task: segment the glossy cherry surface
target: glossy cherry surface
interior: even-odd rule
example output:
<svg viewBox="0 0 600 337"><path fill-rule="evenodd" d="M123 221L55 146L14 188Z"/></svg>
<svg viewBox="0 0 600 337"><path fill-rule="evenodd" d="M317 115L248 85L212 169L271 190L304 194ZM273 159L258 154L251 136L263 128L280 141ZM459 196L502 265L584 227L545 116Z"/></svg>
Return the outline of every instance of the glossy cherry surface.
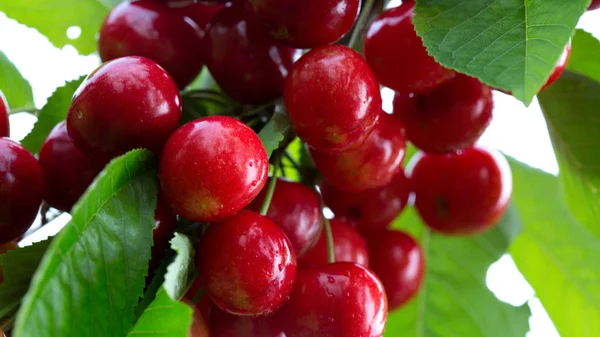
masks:
<svg viewBox="0 0 600 337"><path fill-rule="evenodd" d="M427 52L420 37L416 35L412 21L414 14L413 10L415 5L414 1L404 1L401 6L384 11L371 25L368 30L364 46L364 54L372 70L383 85L397 91L411 93L425 93L454 76L454 71L445 68L436 62Z"/></svg>
<svg viewBox="0 0 600 337"><path fill-rule="evenodd" d="M151 251L150 272L154 271L158 268L167 248L170 246L169 241L173 238L177 223L177 218L168 205L161 192L159 194L157 200L157 207L154 214L155 224L153 231L153 245Z"/></svg>
<svg viewBox="0 0 600 337"><path fill-rule="evenodd" d="M203 65L202 50L201 44L203 32L194 22L189 20L177 10L173 10L160 1L154 0L137 0L129 2L123 2L114 7L105 19L99 34L98 49L102 61L107 61L126 56L141 56L151 59L159 64L173 77L179 88L183 88L193 81L199 73Z"/></svg>
<svg viewBox="0 0 600 337"><path fill-rule="evenodd" d="M10 135L9 112L9 106L7 101L2 92L1 90L0 93L0 137L9 137Z"/></svg>
<svg viewBox="0 0 600 337"><path fill-rule="evenodd" d="M442 154L453 152L473 146L487 128L491 121L494 104L491 89L476 79L462 74L457 74L454 78L442 84L426 95L416 95L408 99L406 94L397 93L394 102L394 114L404 125L406 133L406 138L418 148L428 153ZM406 100L412 100L413 106Z"/></svg>
<svg viewBox="0 0 600 337"><path fill-rule="evenodd" d="M375 274L379 277L385 289L388 300L389 310L391 311L404 305L416 295L422 284L425 271L425 262L422 250L418 243L409 235L403 232L392 230L380 230L369 235L368 242L370 261L370 267Z"/></svg>
<svg viewBox="0 0 600 337"><path fill-rule="evenodd" d="M177 87L166 71L151 60L140 57L124 57L103 64L88 76L76 91L67 116L67 127L69 135L76 147L83 153L102 163L135 148L145 148L158 153L170 134L177 128L181 115L181 101Z"/></svg>
<svg viewBox="0 0 600 337"><path fill-rule="evenodd" d="M221 220L231 216L249 204L260 192L267 180L269 163L263 144L254 131L234 118L221 116L214 116L195 120L180 127L169 139L161 155L159 173L161 186L167 200L173 211L191 221L204 222L212 222Z"/></svg>
<svg viewBox="0 0 600 337"><path fill-rule="evenodd" d="M202 31L204 35L211 21L225 6L225 0L220 3L216 2L212 3L206 1L202 2L193 2L190 1L182 3L181 5L169 5L174 10L179 11L179 13L189 18L196 23L196 24Z"/></svg>
<svg viewBox="0 0 600 337"><path fill-rule="evenodd" d="M302 255L314 244L322 229L322 217L320 209L320 202L315 192L308 187L302 184L278 179L271 203L268 210L267 216L276 224L281 228L290 240L298 258ZM264 188L257 198L251 203L251 209L259 211L263 203L268 188Z"/></svg>
<svg viewBox="0 0 600 337"><path fill-rule="evenodd" d="M355 230L352 228L352 224L347 220L339 218L335 218L330 220L334 243L335 260L338 262L352 262L367 266L369 265L369 258L367 244L366 240ZM300 267L304 268L323 265L328 263L328 249L325 231L323 229L315 245L302 257L298 261Z"/></svg>
<svg viewBox="0 0 600 337"><path fill-rule="evenodd" d="M406 145L404 136L403 127L400 122L388 114L382 113L378 123L364 142L356 148L339 153L325 153L310 149L310 153L317 168L327 182L338 189L348 191L360 191L382 187L390 183L395 175L401 170L401 165L404 158Z"/></svg>
<svg viewBox="0 0 600 337"><path fill-rule="evenodd" d="M212 308L210 315L210 337L286 337L278 323L276 316L258 317L254 318L252 317L235 315L229 314L217 308Z"/></svg>
<svg viewBox="0 0 600 337"><path fill-rule="evenodd" d="M329 184L326 183L321 185L321 191L326 204L334 213L336 217L344 217L350 219L363 234L374 230L386 228L400 213L407 204L410 193L410 187L403 170L400 170L393 179L391 183L379 188L355 192L349 192L337 189Z"/></svg>
<svg viewBox="0 0 600 337"><path fill-rule="evenodd" d="M284 307L281 314L285 333L287 337L378 337L382 336L387 318L387 299L381 282L371 271L361 265L343 262L339 262L299 271L290 300Z"/></svg>
<svg viewBox="0 0 600 337"><path fill-rule="evenodd" d="M272 39L264 30L260 23L255 21L247 10L243 2L238 2L222 10L212 21L204 41L206 65L221 89L235 100L245 104L257 104L264 103L281 95L284 87L284 81L292 66L296 50L279 44Z"/></svg>
<svg viewBox="0 0 600 337"><path fill-rule="evenodd" d="M250 10L264 25L271 36L278 41L291 47L307 49L327 45L337 41L352 28L360 8L360 0L246 0Z"/></svg>
<svg viewBox="0 0 600 337"><path fill-rule="evenodd" d="M423 221L432 229L441 233L451 235L463 235L474 234L487 230L499 221L507 207L512 191L512 179L509 165L504 157L495 150L475 147L464 150L456 154L440 155L417 154L409 164L410 170L408 174L415 197L415 206Z"/></svg>
<svg viewBox="0 0 600 337"><path fill-rule="evenodd" d="M44 190L44 181L42 169L35 157L19 144L7 138L0 138L0 244L17 239L27 231L35 219L42 201Z"/></svg>
<svg viewBox="0 0 600 337"><path fill-rule="evenodd" d="M358 145L365 139L374 127L380 115L382 102L378 83L367 64L358 53L348 47L336 45L314 49L303 56L294 66L286 81L284 94L285 104L290 122L297 135L310 146L321 151L342 150Z"/></svg>
<svg viewBox="0 0 600 337"><path fill-rule="evenodd" d="M561 76L565 69L569 59L571 53L572 47L570 40L560 57L553 71L548 80L544 85L541 90L545 89L551 85ZM600 6L600 2L599 4L596 6Z"/></svg>
<svg viewBox="0 0 600 337"><path fill-rule="evenodd" d="M68 212L79 199L98 174L102 170L103 166L93 162L90 158L82 154L75 146L68 135L66 122L64 121L56 125L50 133L44 142L39 153L39 162L44 174L45 186L44 199L50 206L62 211Z"/></svg>
<svg viewBox="0 0 600 337"><path fill-rule="evenodd" d="M592 1L588 9L589 10L594 10L600 8L600 0L592 0Z"/></svg>
<svg viewBox="0 0 600 337"><path fill-rule="evenodd" d="M0 243L0 255L5 253L10 250L13 250L18 248L17 242L15 241L11 241L4 243ZM3 275L2 266L0 266L0 283L1 285L4 279ZM2 332L1 328L0 330L0 334Z"/></svg>
<svg viewBox="0 0 600 337"><path fill-rule="evenodd" d="M275 312L287 299L292 289L297 270L296 258L291 244L282 230L269 219L255 212L243 210L235 215L219 223L211 225L203 236L198 248L197 269L200 277L205 283L208 294L215 305L229 313L248 316L262 316Z"/></svg>

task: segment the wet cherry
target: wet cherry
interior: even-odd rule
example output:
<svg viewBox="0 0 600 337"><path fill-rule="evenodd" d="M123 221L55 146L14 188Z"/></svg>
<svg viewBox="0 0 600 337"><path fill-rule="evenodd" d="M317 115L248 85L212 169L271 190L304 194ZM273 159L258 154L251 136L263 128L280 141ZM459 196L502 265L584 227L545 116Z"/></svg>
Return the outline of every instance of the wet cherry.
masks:
<svg viewBox="0 0 600 337"><path fill-rule="evenodd" d="M174 212L191 221L204 222L213 222L228 218L249 204L258 194L266 183L268 172L268 159L263 144L254 131L234 118L221 116L214 116L195 120L180 127L169 139L161 155L159 173L161 187L169 204Z"/></svg>
<svg viewBox="0 0 600 337"><path fill-rule="evenodd" d="M9 112L9 106L7 101L2 92L1 90L0 93L0 137L9 137L10 135Z"/></svg>
<svg viewBox="0 0 600 337"><path fill-rule="evenodd" d="M545 89L554 83L560 76L564 71L568 62L571 53L572 45L570 40L560 57L552 73L546 83L541 90ZM597 5L600 6L600 3Z"/></svg>
<svg viewBox="0 0 600 337"><path fill-rule="evenodd" d="M211 337L286 337L279 325L277 321L277 316L255 317L257 318L229 314L217 308L212 308L210 315L210 327Z"/></svg>

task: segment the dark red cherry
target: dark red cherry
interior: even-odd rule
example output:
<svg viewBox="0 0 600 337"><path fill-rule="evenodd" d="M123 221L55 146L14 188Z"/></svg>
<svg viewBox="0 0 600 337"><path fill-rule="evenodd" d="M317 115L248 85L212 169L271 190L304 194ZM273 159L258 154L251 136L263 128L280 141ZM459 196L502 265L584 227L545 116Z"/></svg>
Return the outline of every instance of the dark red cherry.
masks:
<svg viewBox="0 0 600 337"><path fill-rule="evenodd" d="M101 28L98 43L98 51L103 62L126 56L142 56L153 60L165 69L173 78L179 88L184 88L195 79L202 69L203 64L201 40L202 42L203 32L193 21L189 20L177 10L172 9L157 0L137 0L129 2L123 2L113 8L106 18Z"/></svg>
<svg viewBox="0 0 600 337"><path fill-rule="evenodd" d="M173 10L177 10L181 14L189 18L196 23L197 26L205 33L211 20L225 7L225 1L222 1L220 5L219 2L211 3L206 1L202 2L193 2L189 1L174 5L169 5Z"/></svg>
<svg viewBox="0 0 600 337"><path fill-rule="evenodd" d="M405 93L397 93L394 102L394 114L404 125L406 133L406 138L418 148L428 153L442 154L453 152L473 146L487 128L491 121L494 104L491 89L476 79L462 74L457 74L456 77L442 84L426 95L414 95L411 99ZM412 104L406 100L413 100Z"/></svg>
<svg viewBox="0 0 600 337"><path fill-rule="evenodd" d="M467 235L482 232L490 228L499 221L507 207L512 191L512 184L510 168L505 158L498 151L475 147L467 149L455 154L440 155L418 154L411 161L408 173L412 189L415 195L415 206L424 222L432 229L441 233L451 235Z"/></svg>
<svg viewBox="0 0 600 337"><path fill-rule="evenodd" d="M206 65L219 86L224 92L240 103L249 104L260 104L276 98L283 92L284 81L294 61L296 50L281 45L274 41L264 30L259 23L252 19L243 2L240 2L224 9L213 19L204 41Z"/></svg>
<svg viewBox="0 0 600 337"><path fill-rule="evenodd" d="M254 131L234 118L221 116L214 116L195 120L180 127L169 139L161 155L159 174L161 186L167 200L173 211L191 221L204 222L212 222L222 220L231 216L249 204L260 192L267 180L269 163L263 144Z"/></svg>
<svg viewBox="0 0 600 337"><path fill-rule="evenodd" d="M0 138L0 243L12 241L22 236L29 228L35 219L42 201L44 190L44 182L42 169L35 157L19 144L7 138Z"/></svg>
<svg viewBox="0 0 600 337"><path fill-rule="evenodd" d="M588 9L589 10L594 10L600 8L600 0L592 0L592 1Z"/></svg>
<svg viewBox="0 0 600 337"><path fill-rule="evenodd" d="M174 232L177 225L177 219L175 214L171 210L163 196L160 192L157 199L157 207L154 214L155 224L153 231L153 244L151 252L150 273L154 272L160 265L161 261L165 254L165 252L170 246L170 241L174 236Z"/></svg>
<svg viewBox="0 0 600 337"><path fill-rule="evenodd" d="M257 318L229 314L215 307L211 309L210 318L210 337L286 337L279 325L277 321L277 316L255 317Z"/></svg>
<svg viewBox="0 0 600 337"><path fill-rule="evenodd" d="M311 147L321 151L343 150L362 143L374 127L381 112L381 96L378 83L367 64L358 53L348 47L336 45L314 49L302 57L294 66L290 75L287 79L284 94L285 104L291 124L298 136Z"/></svg>
<svg viewBox="0 0 600 337"><path fill-rule="evenodd" d="M571 53L572 45L570 40L560 57L553 71L548 80L541 90L545 89L554 83L560 76L564 71L568 62ZM599 4L596 6L600 6L600 2Z"/></svg>
<svg viewBox="0 0 600 337"><path fill-rule="evenodd" d="M190 328L188 336L191 337L212 337L212 336L207 319L207 315L202 312L205 308L201 308L202 305L208 306L210 304L208 302L204 303L200 303L196 305L191 301L185 298L181 301L189 306L193 309L192 322Z"/></svg>
<svg viewBox="0 0 600 337"><path fill-rule="evenodd" d="M14 250L18 248L17 242L15 241L11 241L4 243L0 243L0 255L5 253L10 250ZM2 267L0 264L0 283L1 285L4 279L3 274ZM0 332L2 331L0 328Z"/></svg>
<svg viewBox="0 0 600 337"><path fill-rule="evenodd" d="M330 221L334 243L335 260L338 262L352 262L367 266L369 265L369 258L366 240L354 229L352 224L346 219L339 218L335 218ZM322 265L328 263L328 249L325 231L323 229L316 243L303 257L299 258L298 263L301 268L305 268Z"/></svg>
<svg viewBox="0 0 600 337"><path fill-rule="evenodd" d="M385 86L397 91L404 92L425 93L454 76L454 71L445 68L435 61L427 52L420 37L416 34L412 21L414 14L413 10L415 5L415 1L404 1L401 6L389 9L382 13L371 25L368 30L364 45L364 53L368 63L380 82Z"/></svg>
<svg viewBox="0 0 600 337"><path fill-rule="evenodd" d="M103 163L132 149L143 148L159 152L169 136L178 126L181 115L181 101L177 87L167 72L151 60L140 57L124 57L103 64L88 76L76 91L67 116L67 127L69 135L76 147L83 153Z"/></svg>
<svg viewBox="0 0 600 337"><path fill-rule="evenodd" d="M318 197L315 192L308 187L302 184L278 179L270 206L267 215L271 220L281 228L290 240L295 251L297 257L301 256L314 244L322 229L322 215L320 209L320 202ZM251 209L257 211L261 209L267 191L266 187L251 204Z"/></svg>
<svg viewBox="0 0 600 337"><path fill-rule="evenodd" d="M389 310L391 311L402 306L414 297L420 289L423 281L425 270L423 253L418 243L409 235L403 232L392 230L380 230L369 235L368 242L370 261L370 267L375 274L379 277L385 289L388 300Z"/></svg>
<svg viewBox="0 0 600 337"><path fill-rule="evenodd" d="M379 121L372 132L362 144L356 148L339 153L325 153L310 149L310 153L318 170L327 182L338 189L348 191L360 191L382 187L390 183L401 167L405 152L405 141L403 127L400 122L388 114L382 113Z"/></svg>
<svg viewBox="0 0 600 337"><path fill-rule="evenodd" d="M352 220L361 232L366 233L374 230L386 228L400 213L407 204L410 193L410 187L403 170L400 170L393 179L391 183L379 188L356 192L349 192L340 190L326 183L321 185L321 191L326 204L334 213L336 217L344 217Z"/></svg>
<svg viewBox="0 0 600 337"><path fill-rule="evenodd" d="M0 137L9 137L10 135L9 112L9 106L1 90L0 92Z"/></svg>
<svg viewBox="0 0 600 337"><path fill-rule="evenodd" d="M360 0L246 0L250 10L264 25L271 36L281 43L296 48L314 48L330 44L337 41L352 28L360 8Z"/></svg>
<svg viewBox="0 0 600 337"><path fill-rule="evenodd" d="M342 262L307 269L299 271L290 300L282 310L281 319L286 337L379 337L383 334L388 312L386 295L380 280L367 268L357 264Z"/></svg>
<svg viewBox="0 0 600 337"><path fill-rule="evenodd" d="M50 206L60 210L68 212L79 199L98 174L102 170L103 166L93 162L90 158L82 154L73 144L68 134L67 129L66 122L64 121L56 125L50 133L44 142L39 153L39 162L44 174L45 186L44 199Z"/></svg>
<svg viewBox="0 0 600 337"><path fill-rule="evenodd" d="M291 244L282 230L269 219L255 212L243 210L228 219L210 226L203 236L198 248L197 269L200 277L206 285L206 289L211 300L220 308L229 313L247 316L263 316L274 312L287 300L292 288L297 269L296 258Z"/></svg>

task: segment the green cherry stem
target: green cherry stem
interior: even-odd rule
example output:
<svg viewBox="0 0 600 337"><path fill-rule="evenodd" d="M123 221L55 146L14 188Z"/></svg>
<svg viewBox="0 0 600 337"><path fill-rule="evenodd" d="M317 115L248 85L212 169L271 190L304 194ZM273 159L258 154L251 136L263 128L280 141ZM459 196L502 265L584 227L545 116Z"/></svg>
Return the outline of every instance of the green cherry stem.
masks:
<svg viewBox="0 0 600 337"><path fill-rule="evenodd" d="M268 187L267 185L267 190L262 206L260 210L260 214L264 216L266 215L270 206L275 189L277 181L277 174L280 169L281 163L280 157L280 153L277 152L273 154L274 156L274 164L273 173L270 181Z"/></svg>
<svg viewBox="0 0 600 337"><path fill-rule="evenodd" d="M325 205L323 197L321 193L317 189L317 193L319 197L320 201L321 210L323 221L326 238L328 255L328 263L335 263L335 255L334 240L332 231L330 221L324 214Z"/></svg>
<svg viewBox="0 0 600 337"><path fill-rule="evenodd" d="M359 16L356 23L350 39L348 43L348 47L354 48L364 29L366 25L373 6L376 0L366 0Z"/></svg>

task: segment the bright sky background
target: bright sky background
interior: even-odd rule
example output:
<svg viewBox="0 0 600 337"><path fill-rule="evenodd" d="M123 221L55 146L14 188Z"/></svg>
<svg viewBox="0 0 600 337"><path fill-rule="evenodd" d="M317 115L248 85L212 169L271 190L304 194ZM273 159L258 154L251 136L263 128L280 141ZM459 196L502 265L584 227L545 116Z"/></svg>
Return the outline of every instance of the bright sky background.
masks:
<svg viewBox="0 0 600 337"><path fill-rule="evenodd" d="M0 11L0 48L32 85L36 107L42 107L57 86L62 86L65 82L89 73L99 65L98 56L80 56L72 46L67 46L61 49L56 48L43 36L35 30L19 24L9 19ZM540 107L535 100L528 109L511 96L495 92L495 103L494 120L479 143L496 148L521 161L555 174L559 172ZM489 268L487 279L488 286L495 294L501 300L517 306L527 302L531 308L533 313L530 323L532 331L526 337L555 337L559 336L532 289L518 271L510 256L506 255ZM10 117L12 139L21 140L32 128L36 118L28 114L15 114ZM600 10L584 14L578 26L600 38ZM40 241L50 235L54 235L70 217L64 214L59 220L41 230L21 245L26 245L34 241ZM384 109L390 111L393 92L384 89ZM70 39L76 39L80 33L79 27L70 27L65 33Z"/></svg>

